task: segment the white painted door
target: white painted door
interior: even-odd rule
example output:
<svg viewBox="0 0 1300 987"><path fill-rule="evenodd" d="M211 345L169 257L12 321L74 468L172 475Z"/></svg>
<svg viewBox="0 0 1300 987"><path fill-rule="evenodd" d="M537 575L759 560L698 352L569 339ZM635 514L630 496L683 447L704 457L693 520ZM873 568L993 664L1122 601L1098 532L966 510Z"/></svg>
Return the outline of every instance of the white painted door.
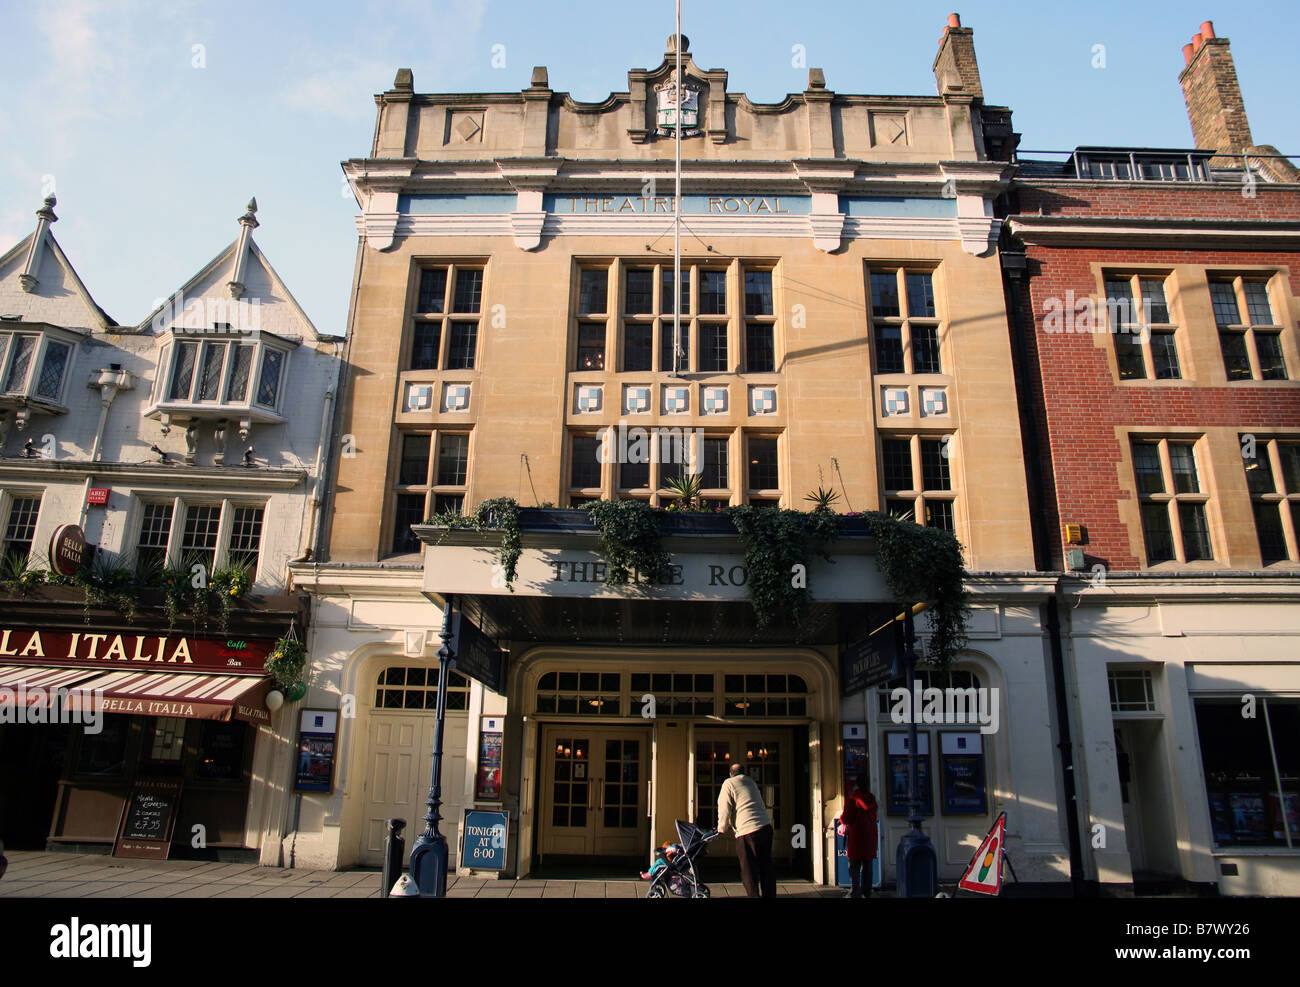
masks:
<svg viewBox="0 0 1300 987"><path fill-rule="evenodd" d="M364 781L365 797L360 864L381 867L388 818L406 819L405 836L408 854L413 842L424 829L432 758L433 735L436 719L432 712L414 713L375 711L369 717L367 768ZM465 799L468 717L466 713L447 712L445 723L440 833L446 837L451 853L455 853Z"/></svg>

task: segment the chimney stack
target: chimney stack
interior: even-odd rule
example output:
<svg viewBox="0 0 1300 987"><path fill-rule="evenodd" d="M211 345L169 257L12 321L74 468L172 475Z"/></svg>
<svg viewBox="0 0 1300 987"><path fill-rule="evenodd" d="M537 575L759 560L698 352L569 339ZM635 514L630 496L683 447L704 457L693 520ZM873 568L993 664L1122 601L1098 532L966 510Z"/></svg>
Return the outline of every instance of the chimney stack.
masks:
<svg viewBox="0 0 1300 987"><path fill-rule="evenodd" d="M983 95L971 29L962 27L959 14L955 13L949 15L933 65L939 95L951 92L961 92L982 101Z"/></svg>
<svg viewBox="0 0 1300 987"><path fill-rule="evenodd" d="M1254 145L1230 49L1229 39L1216 37L1212 21L1206 21L1183 51L1186 64L1179 77L1183 91L1196 147L1239 156Z"/></svg>

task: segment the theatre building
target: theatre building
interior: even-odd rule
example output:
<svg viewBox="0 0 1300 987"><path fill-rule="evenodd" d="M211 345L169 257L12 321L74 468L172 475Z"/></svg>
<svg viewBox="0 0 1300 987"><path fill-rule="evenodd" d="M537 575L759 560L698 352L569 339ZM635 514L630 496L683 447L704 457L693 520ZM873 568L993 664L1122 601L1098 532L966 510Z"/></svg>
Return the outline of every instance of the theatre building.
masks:
<svg viewBox="0 0 1300 987"><path fill-rule="evenodd" d="M1030 377L1025 393L1041 452L1042 568L1060 569L1063 646L1072 692L1070 732L1076 746L1081 822L1094 837L1084 842L1086 877L1108 887L1196 884L1230 894L1300 893L1300 540L1300 172L1272 147L1254 144L1227 39L1206 22L1185 51L1180 75L1195 145L1185 149L1081 147L1054 159L1021 160L1009 197L1007 266L1010 303Z"/></svg>
<svg viewBox="0 0 1300 987"><path fill-rule="evenodd" d="M237 238L140 323L118 324L97 306L53 235L54 197L41 207L34 232L0 257L0 692L0 837L9 848L131 853L134 833L158 822L149 854L278 862L293 767L288 753L299 722L295 702L282 700L263 667L279 638L304 634L309 611L287 582L286 563L314 549L324 428L339 367L337 339L319 335L253 241L256 203L239 218Z"/></svg>
<svg viewBox="0 0 1300 987"><path fill-rule="evenodd" d="M710 824L729 762L746 764L776 815L776 855L788 874L834 882L834 827L848 772L866 765L881 800L887 881L902 829L903 732L875 689L843 695L842 651L898 612L862 526L847 531L806 574L813 602L805 625L755 624L740 540L728 521L694 514L665 522L669 567L630 586L610 585L595 529L575 507L594 499L672 503L672 465L617 451L665 428L699 454L705 504L810 508L804 497L821 486L837 492L836 512L891 511L952 531L965 547L974 611L951 681L998 694L998 723L922 725L925 815L946 879L958 873L999 811L1007 811L1016 869L1027 882L1067 880L1068 852L1051 715L1056 698L1039 612L1052 584L1029 573L1034 563L993 204L1009 183L1009 111L984 103L970 30L951 23L934 58L938 96L840 94L813 68L804 90L764 105L732 89L726 69L701 69L683 37L679 78L675 41L653 68L629 70L626 89L589 104L551 88L545 67L514 93L418 94L408 69L377 100L375 140L366 156L343 163L361 208L338 468L325 556L293 568L295 583L313 596L311 705L355 710L340 720L338 779L333 795L304 796L295 843L298 859L329 867L379 862L387 818L404 817L414 838L425 810L443 606L454 600L466 656L450 684L442 830L455 847L465 809L492 808L510 813L506 873L525 875L580 857L625 875L674 833L675 818ZM448 530L424 521L504 496L525 509L516 579L495 568L501 530ZM680 332L674 333L674 113L682 111ZM613 429L612 451L602 456L602 429Z"/></svg>

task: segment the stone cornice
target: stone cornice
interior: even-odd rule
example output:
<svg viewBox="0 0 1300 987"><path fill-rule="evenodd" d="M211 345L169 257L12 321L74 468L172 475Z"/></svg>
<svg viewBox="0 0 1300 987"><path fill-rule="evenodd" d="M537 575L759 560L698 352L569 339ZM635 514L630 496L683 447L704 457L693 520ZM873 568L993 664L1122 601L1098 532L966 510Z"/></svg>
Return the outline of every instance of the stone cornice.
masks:
<svg viewBox="0 0 1300 987"><path fill-rule="evenodd" d="M1026 244L1078 246L1098 246L1116 243L1161 245L1227 246L1237 249L1276 248L1295 249L1300 246L1300 221L1278 221L1247 219L1158 218L1012 215L1006 219L1010 232Z"/></svg>
<svg viewBox="0 0 1300 987"><path fill-rule="evenodd" d="M10 458L0 458L0 480L46 483L65 478L101 477L106 480L118 480L141 486L162 486L172 489L191 489L216 492L226 490L245 491L291 490L300 485L308 475L306 469L279 469L232 467L203 467L142 463L120 463Z"/></svg>

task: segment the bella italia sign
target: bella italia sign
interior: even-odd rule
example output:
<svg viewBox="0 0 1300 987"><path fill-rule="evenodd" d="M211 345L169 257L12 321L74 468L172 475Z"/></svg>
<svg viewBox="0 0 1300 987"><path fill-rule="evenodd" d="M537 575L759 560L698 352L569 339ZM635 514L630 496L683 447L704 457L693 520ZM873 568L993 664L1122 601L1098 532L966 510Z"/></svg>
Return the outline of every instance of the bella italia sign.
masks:
<svg viewBox="0 0 1300 987"><path fill-rule="evenodd" d="M0 661L7 663L39 663L43 665L71 665L147 671L196 671L264 675L264 662L274 643L271 639L209 639L190 636L79 632L68 633L23 629L0 629Z"/></svg>
<svg viewBox="0 0 1300 987"><path fill-rule="evenodd" d="M682 214L696 215L769 216L806 215L810 212L811 197L792 195L683 195ZM656 214L670 217L673 213L673 196L615 195L549 195L544 197L544 207L548 212L560 215L633 215Z"/></svg>

